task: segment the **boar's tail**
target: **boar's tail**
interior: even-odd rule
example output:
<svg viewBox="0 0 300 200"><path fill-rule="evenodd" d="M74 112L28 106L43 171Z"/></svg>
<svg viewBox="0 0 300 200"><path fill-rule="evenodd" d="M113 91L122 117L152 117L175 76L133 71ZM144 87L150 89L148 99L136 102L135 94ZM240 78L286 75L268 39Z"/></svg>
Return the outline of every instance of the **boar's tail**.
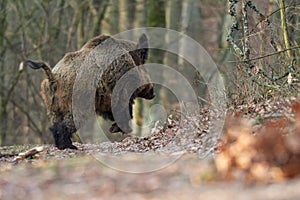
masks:
<svg viewBox="0 0 300 200"><path fill-rule="evenodd" d="M42 62L38 62L30 60L26 60L24 63L25 65L29 65L32 69L38 69L42 68L45 72L50 82L55 82L55 79L53 73L52 74L51 69L46 63Z"/></svg>

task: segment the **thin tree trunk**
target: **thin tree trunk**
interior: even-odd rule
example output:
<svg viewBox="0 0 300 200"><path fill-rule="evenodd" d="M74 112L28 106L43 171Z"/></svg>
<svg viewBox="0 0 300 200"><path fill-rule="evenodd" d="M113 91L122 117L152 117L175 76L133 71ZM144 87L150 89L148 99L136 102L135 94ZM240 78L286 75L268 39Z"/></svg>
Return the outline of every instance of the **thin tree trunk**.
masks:
<svg viewBox="0 0 300 200"><path fill-rule="evenodd" d="M126 3L127 1L126 5L127 3L127 8L126 12L127 14L128 24L127 28L130 29L131 29L135 26L134 25L136 14L136 0L127 0Z"/></svg>
<svg viewBox="0 0 300 200"><path fill-rule="evenodd" d="M279 0L280 11L280 15L281 21L282 29L284 40L285 47L286 49L290 49L290 43L289 39L288 28L286 20L285 4L285 0ZM292 50L287 50L287 54L288 58L292 59L291 58L293 57L292 52Z"/></svg>
<svg viewBox="0 0 300 200"><path fill-rule="evenodd" d="M170 8L166 10L168 28L172 29L173 30L180 31L181 27L181 23L180 22L181 20L182 2L181 0L173 0L168 2L167 8ZM165 88L162 88L160 92L163 97L162 100L164 100L163 104L168 107L177 102L177 98L169 91ZM177 71L179 70L178 65L178 55L168 54L167 54L165 58L165 63L166 65L171 67ZM168 38L166 38L167 42L172 45L175 52L179 52L179 45L175 46L177 40L178 40L177 36L173 37L175 36L171 33ZM168 85L173 84L170 82L176 83L175 77L173 77L169 74L163 74L164 78L164 80L169 82Z"/></svg>
<svg viewBox="0 0 300 200"><path fill-rule="evenodd" d="M120 1L118 0L111 0L109 10L109 15L110 29L110 33L113 34L117 34L120 30Z"/></svg>
<svg viewBox="0 0 300 200"><path fill-rule="evenodd" d="M138 14L138 7L137 9L138 3L139 3L145 4L145 1L139 2L136 0L127 0L127 11L128 25L128 29L130 29L134 28L134 23L137 22L139 25L139 27L142 27L146 25L142 23L146 20L146 16L144 15L139 16L138 19L140 20L136 21L135 22L135 19ZM140 136L143 135L142 129L143 123L143 118L145 110L144 109L144 101L140 98L138 98L137 97L135 107L134 105L135 122L137 125L135 128L136 135ZM134 40L136 40L137 39L131 38L129 39ZM133 37L136 37L132 35L130 35Z"/></svg>
<svg viewBox="0 0 300 200"><path fill-rule="evenodd" d="M5 143L7 132L8 127L7 124L7 110L5 96L5 76L4 61L6 50L4 46L4 41L5 43L4 37L7 26L6 15L6 1L1 1L0 6L1 10L0 21L0 47L1 45L0 54L0 145L4 143Z"/></svg>
<svg viewBox="0 0 300 200"><path fill-rule="evenodd" d="M100 34L101 34L102 30L102 22L104 18L108 7L109 1L110 0L95 0L93 3L94 12L93 17L93 25L92 23L93 29L91 38L92 37L96 36Z"/></svg>
<svg viewBox="0 0 300 200"><path fill-rule="evenodd" d="M148 16L147 25L150 27L166 27L165 12L165 1L163 0L149 0L148 3ZM156 63L163 64L164 58L164 54L165 53L160 50L155 49L151 49L149 60L150 63ZM165 38L160 35L157 35L151 34L152 38L150 38L150 43L151 43L158 47L165 42ZM161 79L158 80L163 80L160 78L163 78L161 74L159 73L155 75ZM156 89L157 94L161 93L160 92L160 88L159 85Z"/></svg>
<svg viewBox="0 0 300 200"><path fill-rule="evenodd" d="M147 26L152 27L161 27L165 28L166 26L165 11L165 1L163 0L149 0L147 6L148 10L147 17ZM151 35L149 43L158 48L159 49L150 49L150 55L148 61L150 63L164 64L164 51L160 50L159 47L163 44L165 43L165 38L157 32L152 32L154 33L148 33ZM156 97L154 101L152 101L154 105L156 103L161 103L166 101L167 95L165 95L165 93L166 89L161 91L162 87L160 85L156 85L155 88L155 93ZM154 76L159 80L163 80L163 76L159 71L152 75Z"/></svg>
<svg viewBox="0 0 300 200"><path fill-rule="evenodd" d="M186 0L183 2L182 15L182 20L181 30L189 36L199 42L201 38L201 25L202 23L200 15L201 11L199 7L199 1L197 0ZM198 91L197 95L202 98L205 98L206 94L206 85L202 83L204 82L202 77L200 77L204 75L198 73L197 70L192 67L182 67L181 72L181 73L185 74L187 80L191 80L191 83L194 89L194 91ZM198 59L200 52L194 52L196 51L188 46L184 42L180 44L180 52L184 52L192 55L196 55L193 58ZM184 66L187 65L187 64L183 58L179 58L179 62L180 66ZM200 62L204 62L200 60L196 62L202 63ZM208 77L207 80L209 79Z"/></svg>

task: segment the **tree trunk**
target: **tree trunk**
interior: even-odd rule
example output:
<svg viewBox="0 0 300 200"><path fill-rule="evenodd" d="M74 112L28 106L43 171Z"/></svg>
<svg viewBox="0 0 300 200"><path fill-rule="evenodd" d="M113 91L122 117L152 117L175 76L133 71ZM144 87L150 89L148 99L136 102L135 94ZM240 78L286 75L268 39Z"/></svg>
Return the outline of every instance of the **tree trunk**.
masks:
<svg viewBox="0 0 300 200"><path fill-rule="evenodd" d="M119 23L120 19L120 6L119 8L120 1L118 0L111 0L110 2L111 4L109 8L109 17L110 29L110 33L113 35L119 33L120 29L120 24L122 23Z"/></svg>
<svg viewBox="0 0 300 200"><path fill-rule="evenodd" d="M146 9L148 4L148 0L136 0L137 7L136 8L136 17L137 15L136 19L137 23L139 26L139 27L143 27L147 26L147 18L148 14L147 9Z"/></svg>
<svg viewBox="0 0 300 200"><path fill-rule="evenodd" d="M167 27L173 30L180 31L181 27L181 23L180 22L181 20L182 2L181 0L174 0L168 2L167 8L169 8L166 13L167 15ZM177 98L169 91L165 88L162 88L160 92L163 97L162 100L164 100L163 104L168 107L177 102ZM174 55L169 53L165 56L165 63L168 67L169 66L177 71L179 71L178 64L178 55ZM174 35L170 34L168 38L166 38L167 42L172 45L174 50L177 52L179 51L179 45L175 46L174 44L178 39L176 35L174 38ZM169 74L163 74L164 78L164 80L169 82L168 85L172 84L173 83L171 82L176 83L175 77L173 77Z"/></svg>
<svg viewBox="0 0 300 200"><path fill-rule="evenodd" d="M199 1L197 0L187 0L183 2L182 15L182 23L181 30L189 36L195 40L199 42L201 38L201 19L200 15L201 11L199 5ZM187 67L188 63L185 62L183 58L179 58L179 63L181 67L181 73L185 75L187 79L187 80L191 81L190 83L193 87L199 97L204 98L205 98L206 94L206 84L202 84L204 83L203 77L202 79L203 74L199 74L195 68L190 66L191 67ZM196 52L184 43L183 43L181 44L180 45L180 51L187 53L191 55L195 55L195 59L198 59L200 52ZM200 61L196 61L196 62L200 63L204 61L198 60Z"/></svg>
<svg viewBox="0 0 300 200"><path fill-rule="evenodd" d="M137 17L137 22L139 26L140 27L144 27L146 24L147 16L145 12L146 2L148 0L134 0L134 6L132 5L128 5L128 10L132 10L135 12L132 14L128 14L130 13L129 11L127 15L129 23L129 28L134 28L134 19L136 15ZM137 98L136 101L134 108L135 120L136 125L138 125L135 128L136 135L140 136L144 134L143 133L142 127L144 123L144 119L145 108L144 104L146 103L141 98ZM137 5L140 4L142 5L142 9L140 13L137 11L139 11ZM127 1L130 2L130 0Z"/></svg>
<svg viewBox="0 0 300 200"><path fill-rule="evenodd" d="M92 33L92 37L96 36L102 33L102 22L106 13L108 7L109 1L110 0L94 0L93 4L95 9L95 15L93 16L94 20L93 27L94 27Z"/></svg>
<svg viewBox="0 0 300 200"><path fill-rule="evenodd" d="M163 0L149 0L148 3L148 16L147 25L150 27L166 27L165 12L165 1ZM151 49L150 52L149 61L147 62L152 63L154 63L163 64L164 58L164 52L158 49ZM150 38L150 43L155 44L153 45L159 47L160 44L164 44L165 40L165 38L160 35L155 35L156 33L155 34L151 34L152 38ZM161 73L154 74L159 78L160 81L163 78ZM159 95L161 86L157 86L159 87L156 87L156 94Z"/></svg>
<svg viewBox="0 0 300 200"><path fill-rule="evenodd" d="M150 27L160 27L165 28L166 26L165 11L165 1L163 0L149 0L148 3L147 8L148 6L147 15L147 26ZM164 62L164 57L165 55L163 50L157 49L150 49L149 60L148 58L148 63L152 63L163 64ZM166 101L167 95L165 95L165 93L166 89L161 91L162 87L159 85L155 85L155 93L156 97L154 101L152 101L153 104L158 103L162 104L161 103ZM165 39L163 36L156 32L152 33L149 33L151 36L149 43L156 47L160 48L160 45L165 43ZM159 80L163 80L163 75L159 72L152 74Z"/></svg>
<svg viewBox="0 0 300 200"><path fill-rule="evenodd" d="M136 0L126 0L127 7L126 11L127 15L128 24L127 28L130 29L134 28L134 25L136 13Z"/></svg>
<svg viewBox="0 0 300 200"><path fill-rule="evenodd" d="M4 46L5 41L4 38L5 32L7 27L6 12L6 1L1 1L0 6L1 10L0 10L2 14L0 16L0 47L1 45L0 54L0 103L0 145L4 143L6 138L8 125L7 127L7 112L5 96L5 80L4 61L6 50Z"/></svg>
<svg viewBox="0 0 300 200"><path fill-rule="evenodd" d="M283 35L285 47L286 49L290 49L290 43L289 39L288 28L286 20L285 4L285 0L279 0L280 12L281 23ZM292 50L287 50L287 57L290 59L292 59L293 55L292 54Z"/></svg>
<svg viewBox="0 0 300 200"><path fill-rule="evenodd" d="M0 99L1 102L0 107L0 137L1 135L0 140L0 145L2 145L6 143L7 129L8 131L7 121L8 117L7 110L6 106L2 104L2 99Z"/></svg>

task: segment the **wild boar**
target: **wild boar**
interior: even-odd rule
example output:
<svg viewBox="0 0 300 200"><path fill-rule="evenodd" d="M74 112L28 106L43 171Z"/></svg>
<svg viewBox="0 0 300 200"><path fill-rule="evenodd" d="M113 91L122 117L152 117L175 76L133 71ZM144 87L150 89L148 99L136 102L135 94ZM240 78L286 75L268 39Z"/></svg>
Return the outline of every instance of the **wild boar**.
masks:
<svg viewBox="0 0 300 200"><path fill-rule="evenodd" d="M144 64L148 56L148 37L143 33L137 42L114 38L109 36L101 35L94 38L89 41L78 51L67 53L52 69L44 62L40 62L27 60L23 63L34 69L43 69L47 77L41 84L41 92L52 126L49 128L53 135L54 141L57 148L62 149L68 148L77 149L72 143L71 136L79 128L75 126L72 104L75 81L81 81L76 86L82 91L87 89L84 83L93 78L95 82L94 87L95 93L93 97L95 104L95 113L101 116L105 119L115 121L112 110L112 96L115 85L122 76L132 69ZM141 85L130 95L128 103L128 98L118 98L117 103L123 105L119 107L129 109L130 118L125 118L120 127L114 122L109 132L122 132L127 133L132 131L129 125L129 120L132 119L132 107L135 98L140 97L146 99L153 99L155 95L152 83L146 70L140 70L138 74L134 78ZM88 72L86 76L78 76L83 71Z"/></svg>

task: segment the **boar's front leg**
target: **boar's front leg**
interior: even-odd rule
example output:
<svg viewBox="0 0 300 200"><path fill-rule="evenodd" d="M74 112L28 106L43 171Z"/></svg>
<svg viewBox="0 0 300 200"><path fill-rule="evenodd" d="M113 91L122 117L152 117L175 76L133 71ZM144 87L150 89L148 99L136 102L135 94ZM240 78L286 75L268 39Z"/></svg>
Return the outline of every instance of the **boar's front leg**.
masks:
<svg viewBox="0 0 300 200"><path fill-rule="evenodd" d="M122 132L123 133L128 133L132 132L132 128L130 126L130 121L133 117L133 111L134 97L131 97L129 101L129 114L130 118L128 118L126 107L123 107L119 113L119 124L122 128L119 127L116 122L112 124L112 125L109 130L112 133Z"/></svg>
<svg viewBox="0 0 300 200"><path fill-rule="evenodd" d="M54 123L52 127L49 128L53 135L54 140L55 144L56 147L61 150L64 149L68 148L73 149L77 149L77 147L72 144L71 138L73 133L69 130L65 124L66 123L61 122L59 123Z"/></svg>

